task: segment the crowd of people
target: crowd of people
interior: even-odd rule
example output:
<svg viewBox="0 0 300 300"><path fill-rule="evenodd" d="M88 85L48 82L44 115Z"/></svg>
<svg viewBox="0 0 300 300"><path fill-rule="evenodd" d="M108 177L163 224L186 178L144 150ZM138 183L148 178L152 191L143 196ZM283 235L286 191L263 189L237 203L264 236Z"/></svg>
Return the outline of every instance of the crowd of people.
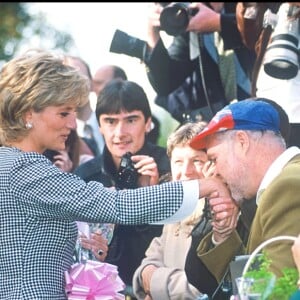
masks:
<svg viewBox="0 0 300 300"><path fill-rule="evenodd" d="M152 100L168 111L180 124L167 138L166 146L158 145L150 102L142 86L130 80L119 65L103 65L92 75L88 64L81 57L56 54L51 50L31 49L17 56L2 66L0 77L0 160L1 233L0 299L67 299L65 274L73 264L91 260L115 265L125 286L121 293L128 300L195 300L199 299L230 300L237 293L235 281L237 274L232 272L232 266L237 256L251 255L262 243L279 236L291 236L295 241L266 245L265 250L270 261L269 271L280 279L285 268L292 268L300 274L300 228L297 221L300 214L300 142L296 113L299 102L294 91L299 77L275 80L264 87L264 56L272 39L275 25L263 28L262 17L269 8L274 14L286 7L294 13L299 3L270 4L209 2L174 5L179 3L149 3L148 35L145 39L141 59L145 65L149 81L158 95ZM162 14L174 6L178 14L167 16L176 18L187 12L188 19L185 28L163 28ZM160 35L163 29L175 36L167 49ZM300 300L300 278L291 294L286 294L287 299ZM97 95L94 109L89 98L92 91ZM299 18L300 12L292 16L287 13L286 22ZM271 87L278 84L282 94L277 95ZM87 227L89 235L81 229Z"/></svg>

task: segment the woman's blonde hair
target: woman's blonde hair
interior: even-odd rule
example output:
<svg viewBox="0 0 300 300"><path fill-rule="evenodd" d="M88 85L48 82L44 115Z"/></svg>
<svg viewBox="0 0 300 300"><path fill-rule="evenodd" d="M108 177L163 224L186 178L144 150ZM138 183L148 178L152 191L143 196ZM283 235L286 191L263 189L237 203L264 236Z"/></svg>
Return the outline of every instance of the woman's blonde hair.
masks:
<svg viewBox="0 0 300 300"><path fill-rule="evenodd" d="M49 106L59 106L71 103L77 106L82 106L88 101L89 89L89 84L87 78L75 69L63 63L63 58L59 56L49 52L41 50L29 50L22 55L13 59L5 64L1 70L0 79L0 143L5 144L8 142L15 141L27 135L28 130L26 129L24 118L25 113L31 110L39 112Z"/></svg>

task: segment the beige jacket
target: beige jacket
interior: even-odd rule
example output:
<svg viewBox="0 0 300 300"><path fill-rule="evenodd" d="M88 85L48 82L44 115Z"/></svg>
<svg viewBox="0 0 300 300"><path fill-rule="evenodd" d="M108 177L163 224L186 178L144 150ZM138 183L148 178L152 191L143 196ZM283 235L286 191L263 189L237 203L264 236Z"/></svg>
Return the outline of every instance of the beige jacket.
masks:
<svg viewBox="0 0 300 300"><path fill-rule="evenodd" d="M149 264L153 264L159 267L154 273L151 280L150 289L152 300L166 300L170 299L175 300L194 300L201 294L195 287L188 283L184 270L186 256L190 247L191 241L190 233L195 224L199 222L203 207L204 201L199 201L199 205L192 216L178 223L165 225L161 236L153 239L146 252L146 256L141 263L141 264L135 272L133 279L133 288L136 298L140 300L145 298L146 295L142 286L141 273L145 266Z"/></svg>

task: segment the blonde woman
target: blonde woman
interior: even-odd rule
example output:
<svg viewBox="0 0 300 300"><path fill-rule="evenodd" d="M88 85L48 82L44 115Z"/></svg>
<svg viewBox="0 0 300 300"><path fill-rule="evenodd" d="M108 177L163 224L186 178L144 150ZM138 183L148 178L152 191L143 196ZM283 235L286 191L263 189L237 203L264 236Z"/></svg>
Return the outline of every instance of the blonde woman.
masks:
<svg viewBox="0 0 300 300"><path fill-rule="evenodd" d="M221 182L211 181L202 183L197 180L185 182L175 182L132 190L118 191L105 188L101 183L93 182L86 183L74 174L63 172L42 154L47 149L59 151L65 149L65 143L71 131L76 128L76 113L79 107L88 101L89 87L87 78L72 67L64 65L62 59L50 53L42 51L30 51L4 64L1 70L0 79L0 151L0 197L1 201L0 216L1 253L0 274L0 299L66 299L65 291L64 272L68 270L72 263L72 257L77 236L76 221L99 223L145 224L161 221L168 222L182 219L194 210L200 194L204 196L212 192L217 187L222 187Z"/></svg>

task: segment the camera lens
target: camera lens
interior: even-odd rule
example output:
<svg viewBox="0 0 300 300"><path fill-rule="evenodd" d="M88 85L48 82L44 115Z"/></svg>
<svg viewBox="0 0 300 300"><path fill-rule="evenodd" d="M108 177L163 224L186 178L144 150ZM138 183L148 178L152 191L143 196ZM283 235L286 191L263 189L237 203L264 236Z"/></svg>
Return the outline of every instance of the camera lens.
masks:
<svg viewBox="0 0 300 300"><path fill-rule="evenodd" d="M292 79L297 75L299 67L299 51L298 47L299 43L299 18L293 16L297 14L298 9L288 3L283 3L280 7L277 16L277 22L271 37L271 40L267 48L263 62L264 70L268 75L278 79ZM265 19L271 19L268 14L272 15L269 11Z"/></svg>
<svg viewBox="0 0 300 300"><path fill-rule="evenodd" d="M288 36L282 39L279 43L274 42L267 48L266 55L264 61L264 69L267 74L275 78L282 79L292 79L297 75L299 67L298 57L299 57L297 45L296 45L288 41L290 40Z"/></svg>
<svg viewBox="0 0 300 300"><path fill-rule="evenodd" d="M142 60L144 59L144 53L147 46L146 42L117 29L114 34L110 47L109 51L111 52L128 55L128 56L135 57Z"/></svg>
<svg viewBox="0 0 300 300"><path fill-rule="evenodd" d="M176 36L185 32L187 28L189 23L190 17L195 15L199 10L196 8L189 8L190 2L173 2L166 6L165 6L161 13L160 18L161 29L165 31L168 34L172 36Z"/></svg>
<svg viewBox="0 0 300 300"><path fill-rule="evenodd" d="M160 18L161 28L168 34L174 36L178 35L184 32L185 32L186 29L189 23L190 13L188 7L189 3L182 3L178 2L180 3L172 3L164 8L161 13Z"/></svg>

